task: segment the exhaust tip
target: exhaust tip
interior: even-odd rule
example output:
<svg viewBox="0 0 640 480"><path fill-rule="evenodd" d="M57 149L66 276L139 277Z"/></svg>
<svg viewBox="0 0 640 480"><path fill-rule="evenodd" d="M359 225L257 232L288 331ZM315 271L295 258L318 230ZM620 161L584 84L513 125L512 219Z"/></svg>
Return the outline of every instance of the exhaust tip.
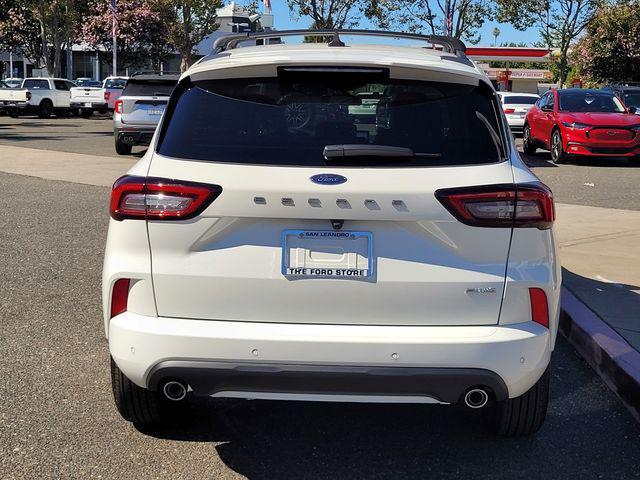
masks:
<svg viewBox="0 0 640 480"><path fill-rule="evenodd" d="M165 383L162 390L166 398L172 401L179 401L183 400L186 396L187 390L185 386L181 383L177 381L173 380Z"/></svg>
<svg viewBox="0 0 640 480"><path fill-rule="evenodd" d="M489 398L488 394L484 389L478 388L475 388L468 390L464 397L464 402L467 407L474 409L478 409L484 407L488 402Z"/></svg>

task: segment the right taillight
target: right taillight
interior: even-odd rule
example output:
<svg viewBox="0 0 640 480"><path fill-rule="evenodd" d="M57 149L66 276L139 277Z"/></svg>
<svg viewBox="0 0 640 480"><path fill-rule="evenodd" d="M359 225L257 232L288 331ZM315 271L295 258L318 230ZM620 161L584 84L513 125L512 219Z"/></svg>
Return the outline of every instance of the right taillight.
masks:
<svg viewBox="0 0 640 480"><path fill-rule="evenodd" d="M108 102L110 98L111 92L107 91L105 91L104 96L104 101L107 102Z"/></svg>
<svg viewBox="0 0 640 480"><path fill-rule="evenodd" d="M515 109L513 108L507 108L503 110L505 114L510 114L515 113Z"/></svg>
<svg viewBox="0 0 640 480"><path fill-rule="evenodd" d="M32 97L32 93L28 91L26 93L26 100L29 101L30 101Z"/></svg>
<svg viewBox="0 0 640 480"><path fill-rule="evenodd" d="M123 108L123 101L121 100L117 100L115 103L114 110L115 108L115 113L122 114Z"/></svg>
<svg viewBox="0 0 640 480"><path fill-rule="evenodd" d="M549 318L547 298L544 290L537 288L529 288L531 311L531 317L533 321L545 327L549 328Z"/></svg>
<svg viewBox="0 0 640 480"><path fill-rule="evenodd" d="M110 203L110 216L116 220L133 219L160 220L182 220L192 218L201 213L222 191L221 186L160 178L129 176L124 176L117 180L112 187Z"/></svg>
<svg viewBox="0 0 640 480"><path fill-rule="evenodd" d="M446 207L449 212L461 222L471 226L500 228L513 227L547 229L551 227L555 219L555 211L552 193L548 187L541 183L514 185L495 185L442 189L435 192L436 197Z"/></svg>

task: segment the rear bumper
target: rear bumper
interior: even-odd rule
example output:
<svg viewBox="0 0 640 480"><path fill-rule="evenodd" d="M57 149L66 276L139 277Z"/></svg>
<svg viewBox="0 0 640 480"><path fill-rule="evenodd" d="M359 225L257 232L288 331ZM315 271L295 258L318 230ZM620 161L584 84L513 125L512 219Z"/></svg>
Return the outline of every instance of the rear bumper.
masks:
<svg viewBox="0 0 640 480"><path fill-rule="evenodd" d="M512 118L507 116L507 122L511 130L518 131L522 131L524 127L525 119L525 117Z"/></svg>
<svg viewBox="0 0 640 480"><path fill-rule="evenodd" d="M583 156L612 157L631 157L640 156L640 145L630 146L623 146L619 147L611 146L606 147L596 146L571 141L567 143L565 151L570 155Z"/></svg>
<svg viewBox="0 0 640 480"><path fill-rule="evenodd" d="M80 109L90 108L96 110L107 110L108 107L106 102L82 102L78 101L76 102L71 102L70 104L70 108L82 108ZM86 105L90 103L89 107Z"/></svg>
<svg viewBox="0 0 640 480"><path fill-rule="evenodd" d="M505 400L508 394L506 386L497 374L484 369L457 368L383 367L286 364L240 363L205 361L166 361L155 365L149 374L148 389L159 391L167 380L178 379L190 386L194 394L201 395L264 398L303 398L309 396L315 400L325 400L337 397L353 400L362 398L378 400L391 397L397 402L418 403L459 403L466 391L473 387L482 387L491 392L495 400Z"/></svg>
<svg viewBox="0 0 640 480"><path fill-rule="evenodd" d="M312 396L322 394L394 396L416 396L446 403L455 402L467 388L480 385L488 386L498 398L519 396L528 390L540 377L548 365L553 346L549 330L532 322L508 325L443 327L284 324L194 320L145 316L126 312L109 321L109 340L111 355L125 375L141 387L155 388L167 378L178 378L188 382L197 395L237 396L240 390L248 398L260 397L259 392L292 393Z"/></svg>
<svg viewBox="0 0 640 480"><path fill-rule="evenodd" d="M127 129L121 129L123 130L116 129L114 132L115 136L123 143L129 145L149 145L153 137L155 130L155 126L152 129L144 128L127 127Z"/></svg>

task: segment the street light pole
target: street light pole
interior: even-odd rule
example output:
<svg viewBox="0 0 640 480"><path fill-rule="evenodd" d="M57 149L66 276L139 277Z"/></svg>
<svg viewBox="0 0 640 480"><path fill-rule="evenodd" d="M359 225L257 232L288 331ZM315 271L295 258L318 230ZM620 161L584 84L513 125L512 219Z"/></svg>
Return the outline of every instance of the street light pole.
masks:
<svg viewBox="0 0 640 480"><path fill-rule="evenodd" d="M117 22L116 18L117 14L117 9L116 0L111 0L112 20L112 73L113 76L117 76L117 39L116 34L117 26Z"/></svg>

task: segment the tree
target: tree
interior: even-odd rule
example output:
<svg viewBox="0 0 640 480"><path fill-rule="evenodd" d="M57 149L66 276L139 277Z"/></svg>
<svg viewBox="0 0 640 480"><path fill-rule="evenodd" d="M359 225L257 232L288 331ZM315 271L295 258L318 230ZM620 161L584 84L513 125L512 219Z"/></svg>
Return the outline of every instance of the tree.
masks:
<svg viewBox="0 0 640 480"><path fill-rule="evenodd" d="M497 44L497 40L501 33L499 28L497 27L495 27L492 32L494 39L494 48Z"/></svg>
<svg viewBox="0 0 640 480"><path fill-rule="evenodd" d="M587 33L572 49L571 59L577 70L578 75L583 76L588 81L598 83L613 81L640 81L640 0L631 0L603 7L587 29Z"/></svg>
<svg viewBox="0 0 640 480"><path fill-rule="evenodd" d="M310 17L312 21L310 29L337 29L354 27L359 24L362 18L377 18L381 13L380 6L377 0L288 0L289 11L297 15L303 17Z"/></svg>
<svg viewBox="0 0 640 480"><path fill-rule="evenodd" d="M412 32L426 32L434 35L438 34L452 36L474 44L479 42L481 38L478 34L478 29L488 20L492 19L494 14L493 2L485 0L388 0L383 4L385 12L382 18L381 26L393 25L400 30Z"/></svg>
<svg viewBox="0 0 640 480"><path fill-rule="evenodd" d="M559 53L555 61L559 72L559 80L561 87L565 83L570 70L568 55L571 44L580 36L594 18L604 0L548 0L544 1L536 0L496 0L497 8L497 17L499 21L512 23L515 28L522 30L535 26L540 27L540 34L549 48L553 47L557 48Z"/></svg>
<svg viewBox="0 0 640 480"><path fill-rule="evenodd" d="M166 13L167 17L171 19L168 24L168 41L177 49L181 56L181 70L184 71L193 64L194 60L195 47L218 28L216 12L223 4L223 0L156 0L157 9Z"/></svg>
<svg viewBox="0 0 640 480"><path fill-rule="evenodd" d="M50 75L60 76L61 53L64 48L76 39L81 15L87 3L79 0L8 0L4 3L9 7L5 11L5 20L0 19L0 37L5 38L5 45L21 51L35 64L39 67L45 66Z"/></svg>
<svg viewBox="0 0 640 480"><path fill-rule="evenodd" d="M36 65L36 67L41 68L45 65L42 53L42 46L38 24L32 13L23 2L8 0L0 0L0 50L16 51L20 51Z"/></svg>
<svg viewBox="0 0 640 480"><path fill-rule="evenodd" d="M150 61L153 68L158 69L160 64L173 52L173 47L166 41L169 33L167 26L171 20L155 9L145 0L119 0L117 4L117 46L118 66L122 68L134 67L146 64ZM98 51L102 60L109 64L112 64L112 15L107 1L101 1L94 4L91 12L85 19L82 30L84 41L90 46Z"/></svg>

